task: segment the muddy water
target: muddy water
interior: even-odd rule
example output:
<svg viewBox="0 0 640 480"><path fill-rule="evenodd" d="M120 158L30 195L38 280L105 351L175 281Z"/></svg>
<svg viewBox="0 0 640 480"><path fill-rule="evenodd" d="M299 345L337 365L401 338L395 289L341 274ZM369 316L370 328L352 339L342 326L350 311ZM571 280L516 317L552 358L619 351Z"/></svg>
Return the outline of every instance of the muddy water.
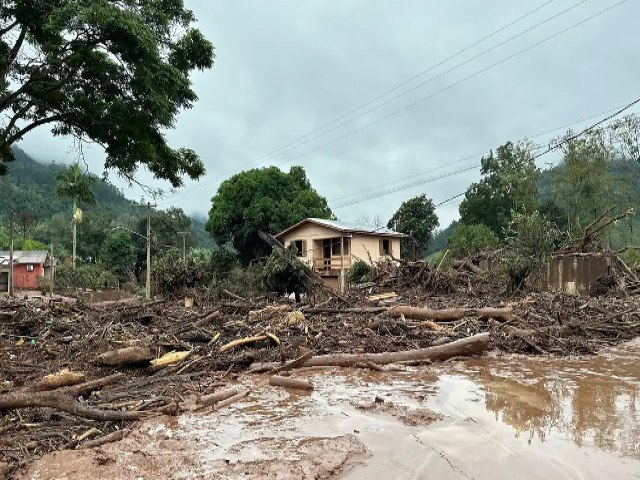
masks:
<svg viewBox="0 0 640 480"><path fill-rule="evenodd" d="M541 359L518 357L490 357L462 362L450 362L418 371L385 373L363 371L331 370L295 374L310 378L316 387L312 393L297 393L264 385L264 379L246 379L258 389L245 401L211 415L187 415L143 428L129 444L107 446L88 462L94 478L134 478L120 472L136 472L136 478L263 478L294 479L313 478L378 479L640 479L640 342L603 353L600 357L577 359ZM65 467L81 460L58 454L35 464L26 478L84 478L87 469L77 467L80 476L71 475ZM164 458L163 463L149 467L151 459ZM433 421L429 411L437 412L442 418ZM375 410L358 408L364 405L382 407Z"/></svg>

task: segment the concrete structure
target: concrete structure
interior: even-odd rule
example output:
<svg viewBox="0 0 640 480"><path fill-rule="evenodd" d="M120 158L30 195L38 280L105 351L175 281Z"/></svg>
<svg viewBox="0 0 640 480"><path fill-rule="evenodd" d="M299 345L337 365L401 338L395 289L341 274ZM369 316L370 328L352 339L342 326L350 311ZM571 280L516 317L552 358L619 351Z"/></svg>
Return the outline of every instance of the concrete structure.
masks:
<svg viewBox="0 0 640 480"><path fill-rule="evenodd" d="M22 251L16 250L14 253L14 268L13 266L14 289L36 290L40 287L39 278L50 278L52 272L50 255L47 251ZM0 251L0 292L8 292L9 264L9 251Z"/></svg>
<svg viewBox="0 0 640 480"><path fill-rule="evenodd" d="M555 256L549 260L546 274L542 279L541 289L555 291L563 291L569 293L588 293L593 282L599 277L612 274L613 255L604 253L579 253L575 254L567 254Z"/></svg>
<svg viewBox="0 0 640 480"><path fill-rule="evenodd" d="M370 263L393 257L400 258L400 240L404 235L386 228L314 218L308 218L279 233L276 237L286 246L294 244L298 252L298 256L323 277L326 283L333 288L343 290L345 282L344 274L356 259Z"/></svg>

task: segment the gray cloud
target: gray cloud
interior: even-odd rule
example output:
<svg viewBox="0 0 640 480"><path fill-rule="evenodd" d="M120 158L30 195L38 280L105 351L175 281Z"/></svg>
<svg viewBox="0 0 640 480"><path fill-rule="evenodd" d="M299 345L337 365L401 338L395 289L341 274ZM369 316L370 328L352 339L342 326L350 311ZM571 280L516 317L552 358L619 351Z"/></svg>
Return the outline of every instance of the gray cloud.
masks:
<svg viewBox="0 0 640 480"><path fill-rule="evenodd" d="M307 2L293 0L225 2L187 0L207 37L215 43L218 57L214 69L192 76L200 100L192 110L181 113L176 129L166 134L173 145L195 148L207 164L207 176L199 182L192 182L175 196L167 195L160 206L178 205L191 213L205 213L221 179L250 166L274 164L286 169L293 164L304 165L315 188L331 200L403 177L424 178L474 163L447 166L456 160L497 147L502 143L531 135L625 103L638 94L635 88L639 68L635 61L640 41L636 31L640 12L631 1L524 54L349 137L304 156L305 153L460 80L616 2L586 2L565 15L359 119L305 145L282 152L261 163L257 160L349 111L545 2L541 0L524 2L410 1L397 2L364 0ZM355 220L365 215L389 218L403 200L424 192L437 202L464 191L480 174L475 170L336 210L339 219ZM555 0L528 18L410 84L421 82L578 2ZM26 138L21 147L39 159L70 161L68 140L52 139L44 129ZM442 227L457 216L457 201L438 209ZM86 151L92 170L101 173L103 156L97 147ZM153 181L146 172L139 173L142 181L166 188L167 183ZM138 200L143 193L137 187L126 191L128 196ZM415 175L445 165L431 174Z"/></svg>

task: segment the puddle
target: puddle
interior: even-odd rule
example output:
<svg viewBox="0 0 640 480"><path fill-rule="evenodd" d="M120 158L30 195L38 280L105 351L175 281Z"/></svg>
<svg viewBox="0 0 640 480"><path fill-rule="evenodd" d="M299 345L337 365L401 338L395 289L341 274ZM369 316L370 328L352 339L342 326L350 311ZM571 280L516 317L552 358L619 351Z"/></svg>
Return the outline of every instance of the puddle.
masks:
<svg viewBox="0 0 640 480"><path fill-rule="evenodd" d="M302 479L306 478L385 479L513 479L595 479L599 478L640 479L640 342L603 353L600 357L573 359L545 359L522 357L484 358L433 366L424 371L386 373L342 370L301 373L316 385L312 393L301 393L265 386L258 388L244 401L211 415L184 415L162 427L147 427L148 435L161 436L181 446L180 452L165 449L169 455L177 455L160 477L165 478L245 478ZM441 415L423 415L430 421L414 426L393 411L404 412L435 412ZM128 458L118 450L129 446L116 444L103 448L119 460ZM384 409L356 408L363 403L372 403L377 396ZM46 476L36 469L34 478L76 478ZM94 478L117 478L106 473L91 474ZM152 474L138 470L141 478L160 478ZM47 465L47 456L37 463ZM181 462L190 468L179 469Z"/></svg>

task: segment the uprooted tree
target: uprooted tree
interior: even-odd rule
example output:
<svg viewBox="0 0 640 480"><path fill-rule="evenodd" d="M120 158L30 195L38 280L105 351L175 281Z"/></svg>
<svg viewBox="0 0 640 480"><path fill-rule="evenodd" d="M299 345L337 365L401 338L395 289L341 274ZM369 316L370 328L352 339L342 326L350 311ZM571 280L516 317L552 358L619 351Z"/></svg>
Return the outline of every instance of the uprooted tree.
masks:
<svg viewBox="0 0 640 480"><path fill-rule="evenodd" d="M178 110L191 107L197 98L189 79L191 70L211 68L214 59L213 46L193 24L195 17L181 0L149 2L90 0L6 0L0 3L0 112L3 118L0 128L0 174L7 172L6 163L14 159L12 146L38 126L50 126L54 134L90 140L104 147L107 157L104 164L129 178L141 163L158 178L169 180L174 187L182 184L181 175L197 178L204 174L204 165L191 149L173 149L167 144L164 131L173 127Z"/></svg>
<svg viewBox="0 0 640 480"><path fill-rule="evenodd" d="M310 276L311 272L310 268L298 259L295 247L291 245L284 249L278 248L274 248L272 253L267 260L263 270L262 276L265 287L269 290L281 294L289 294L294 293L297 302L299 302L301 294L310 291L311 285Z"/></svg>
<svg viewBox="0 0 640 480"><path fill-rule="evenodd" d="M439 221L435 211L435 207L432 200L423 194L412 198L404 202L389 221L387 227L408 235L401 242L403 255L413 260L421 258L433 236L434 229L439 225Z"/></svg>

